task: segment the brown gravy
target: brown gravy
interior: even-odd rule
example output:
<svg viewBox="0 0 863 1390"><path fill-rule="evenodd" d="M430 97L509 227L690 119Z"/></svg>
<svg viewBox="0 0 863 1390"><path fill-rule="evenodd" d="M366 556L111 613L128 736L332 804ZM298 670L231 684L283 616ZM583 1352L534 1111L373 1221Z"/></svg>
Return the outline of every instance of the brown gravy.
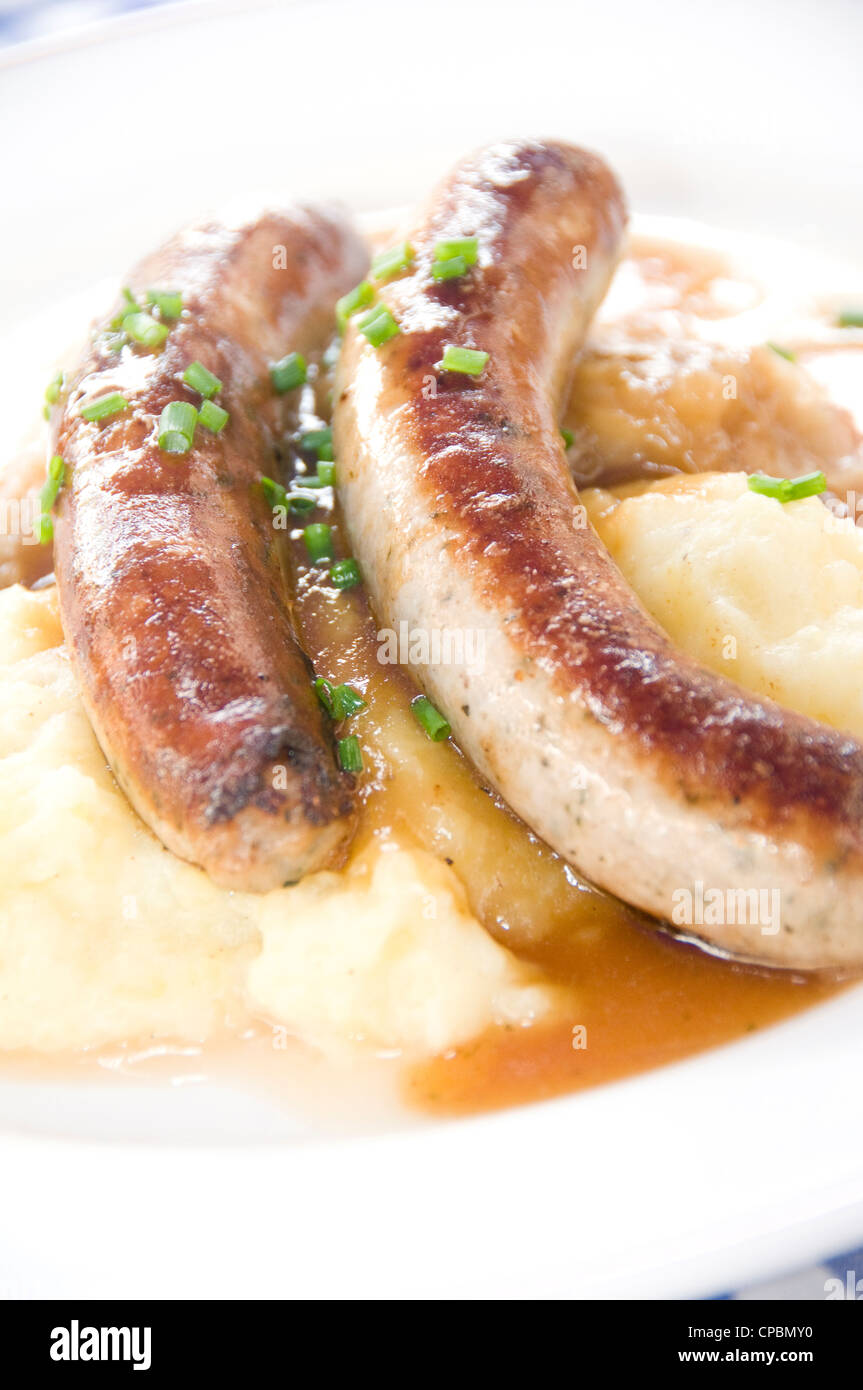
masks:
<svg viewBox="0 0 863 1390"><path fill-rule="evenodd" d="M427 850L451 865L463 884L473 911L488 931L536 969L538 979L554 984L558 1003L553 1020L528 1027L494 1028L469 1045L404 1071L401 1091L409 1105L428 1114L455 1115L530 1102L633 1075L742 1037L825 1000L843 986L839 982L761 970L712 958L693 946L671 939L633 910L589 886L525 828L477 777L452 743L429 743L408 708L416 689L399 667L379 664L376 630L361 589L337 593L326 584L326 571L309 569L299 528L288 543L297 622L318 674L361 690L369 706L349 723L363 747L362 817L352 855L376 839ZM710 289L714 279L728 285L725 261L712 253L662 252L652 242L630 256L620 280L632 304L618 302L612 317L637 336L650 331L650 312L684 330L686 314L711 322L724 315ZM825 380L829 355L838 345L822 339L806 352L806 364ZM193 1054L196 1072L216 1071L220 1044ZM251 1075L261 1051L239 1037L233 1045ZM336 510L333 515L337 555L350 554ZM740 313L759 297L754 290L731 298Z"/></svg>
<svg viewBox="0 0 863 1390"><path fill-rule="evenodd" d="M822 978L763 970L710 957L694 946L669 938L637 913L584 883L483 788L453 746L430 744L414 727L407 706L415 689L400 671L377 663L374 624L359 593L330 598L317 577L302 566L300 542L294 541L299 622L319 672L362 688L371 707L352 724L375 770L365 783L360 845L377 834L432 850L453 865L465 885L474 912L490 932L561 987L557 1020L524 1028L494 1028L471 1044L406 1072L403 1089L409 1104L439 1114L462 1114L527 1102L633 1075L737 1039L829 998L842 985ZM662 250L649 243L641 254L636 247L626 265L629 305L619 301L611 325L643 334L670 329L685 338L693 323L731 317L760 299L757 286L738 285L739 294L728 296L728 267L722 256ZM828 340L806 354L820 365L837 344ZM721 282L721 293L712 297L712 282Z"/></svg>

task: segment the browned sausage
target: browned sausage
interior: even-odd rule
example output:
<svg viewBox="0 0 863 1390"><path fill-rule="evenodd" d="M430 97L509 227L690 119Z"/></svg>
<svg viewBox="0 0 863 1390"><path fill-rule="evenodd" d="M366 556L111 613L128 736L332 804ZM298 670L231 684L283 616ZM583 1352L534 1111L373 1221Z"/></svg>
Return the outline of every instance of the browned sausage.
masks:
<svg viewBox="0 0 863 1390"><path fill-rule="evenodd" d="M644 909L682 924L691 903L691 931L714 946L778 965L813 967L863 964L863 747L854 739L741 690L686 658L648 616L580 512L557 425L574 351L613 271L624 223L623 197L603 162L568 145L528 142L492 146L454 169L408 236L416 254L412 269L381 291L402 332L375 348L351 320L342 353L335 426L342 507L378 618L392 629L484 637L484 661L419 664L416 674L479 769L535 831L590 878ZM430 272L437 242L477 236L479 262L461 278L440 282ZM449 344L489 352L487 366L476 376L448 373L439 366Z"/></svg>
<svg viewBox="0 0 863 1390"><path fill-rule="evenodd" d="M63 623L86 709L117 778L136 810L171 851L201 866L225 887L265 891L337 857L353 827L352 780L336 770L332 741L310 683L310 669L292 628L276 533L258 479L276 471L278 450L299 393L276 396L267 365L290 351L313 352L328 340L335 299L360 278L367 262L363 245L350 229L329 213L299 208L238 226L208 224L188 229L133 271L129 288L141 302L149 288L181 292L185 311L158 352L129 344L116 351L106 320L71 382L54 422L55 448L67 465L67 482L56 505L55 560ZM231 415L221 434L198 427L190 453L164 453L157 444L160 413L174 399L201 405L201 397L182 383L183 369L197 360L223 382L217 400ZM121 392L130 407L99 424L82 419L81 407L111 392Z"/></svg>

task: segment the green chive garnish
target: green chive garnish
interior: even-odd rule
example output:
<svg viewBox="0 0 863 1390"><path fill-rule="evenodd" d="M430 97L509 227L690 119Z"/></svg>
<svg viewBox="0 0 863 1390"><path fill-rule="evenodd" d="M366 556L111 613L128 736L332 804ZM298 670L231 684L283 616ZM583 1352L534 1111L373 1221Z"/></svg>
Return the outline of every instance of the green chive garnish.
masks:
<svg viewBox="0 0 863 1390"><path fill-rule="evenodd" d="M325 523L313 523L306 526L303 533L307 551L312 564L327 559L332 558L332 536L331 527Z"/></svg>
<svg viewBox="0 0 863 1390"><path fill-rule="evenodd" d="M82 418L90 422L96 422L104 420L126 409L129 403L122 394L115 392L106 395L81 408L80 414Z"/></svg>
<svg viewBox="0 0 863 1390"><path fill-rule="evenodd" d="M44 394L44 399L47 405L51 406L57 402L63 388L64 376L63 372L59 371L46 388Z"/></svg>
<svg viewBox="0 0 863 1390"><path fill-rule="evenodd" d="M161 346L167 337L169 331L167 325L158 321L148 313L142 312L131 312L123 318L123 327L126 333L136 342L148 348L155 348Z"/></svg>
<svg viewBox="0 0 863 1390"><path fill-rule="evenodd" d="M447 345L444 351L443 357L439 365L442 370L475 376L480 375L489 359L489 354L484 351L465 348L452 345Z"/></svg>
<svg viewBox="0 0 863 1390"><path fill-rule="evenodd" d="M123 306L118 314L111 320L110 327L115 330L121 330L125 325L125 318L133 313L141 312L141 307L136 300L128 287L124 287L122 291L123 301Z"/></svg>
<svg viewBox="0 0 863 1390"><path fill-rule="evenodd" d="M329 579L333 586L342 590L354 587L361 583L361 574L357 561L352 558L336 561L331 567L329 573Z"/></svg>
<svg viewBox="0 0 863 1390"><path fill-rule="evenodd" d="M332 431L329 426L321 429L306 432L298 439L298 447L302 450L315 453L317 459L331 462L333 460Z"/></svg>
<svg viewBox="0 0 863 1390"><path fill-rule="evenodd" d="M183 381L193 390L197 392L207 400L221 390L222 382L199 361L195 361L188 366L183 373Z"/></svg>
<svg viewBox="0 0 863 1390"><path fill-rule="evenodd" d="M561 428L560 433L563 440L565 449L569 449L572 445L574 441L574 434L567 429Z"/></svg>
<svg viewBox="0 0 863 1390"><path fill-rule="evenodd" d="M158 443L160 449L171 454L183 454L189 451L192 446L198 413L194 406L187 402L173 401L166 406L161 413L159 422Z"/></svg>
<svg viewBox="0 0 863 1390"><path fill-rule="evenodd" d="M411 709L417 721L430 740L437 742L449 738L451 733L451 726L426 696L418 695L411 702Z"/></svg>
<svg viewBox="0 0 863 1390"><path fill-rule="evenodd" d="M146 295L148 303L158 309L162 319L175 320L181 316L183 309L182 295L178 292L162 291L155 289L149 289Z"/></svg>
<svg viewBox="0 0 863 1390"><path fill-rule="evenodd" d="M848 307L840 311L837 317L838 326L845 327L863 328L863 308Z"/></svg>
<svg viewBox="0 0 863 1390"><path fill-rule="evenodd" d="M297 514L303 514L315 509L318 504L318 500L314 496L310 496L306 493L292 490L288 495L289 504L291 512Z"/></svg>
<svg viewBox="0 0 863 1390"><path fill-rule="evenodd" d="M337 755L340 768L344 771L354 773L361 772L363 767L362 754L357 736L352 735L337 740Z"/></svg>
<svg viewBox="0 0 863 1390"><path fill-rule="evenodd" d="M268 477L262 476L260 480L263 492L271 508L283 507L290 512L296 514L304 514L314 509L318 505L316 497L294 491L289 492L280 484Z"/></svg>
<svg viewBox="0 0 863 1390"><path fill-rule="evenodd" d="M347 684L342 684L335 687L332 693L333 717L337 720L344 720L367 708L367 703L359 692Z"/></svg>
<svg viewBox="0 0 863 1390"><path fill-rule="evenodd" d="M791 479L780 479L761 473L750 475L747 480L749 490L784 503L818 495L826 490L827 485L824 473L819 470Z"/></svg>
<svg viewBox="0 0 863 1390"><path fill-rule="evenodd" d="M277 393L283 394L304 384L307 378L307 364L305 359L299 352L291 352L278 361L270 365L270 374L273 386Z"/></svg>
<svg viewBox="0 0 863 1390"><path fill-rule="evenodd" d="M337 721L341 721L366 708L367 704L361 694L347 684L333 686L331 682L319 677L314 681L314 689L321 703L330 717Z"/></svg>
<svg viewBox="0 0 863 1390"><path fill-rule="evenodd" d="M468 268L467 263L463 256L454 256L446 259L436 260L432 263L431 270L432 277L436 280L443 281L460 278L465 274Z"/></svg>
<svg viewBox="0 0 863 1390"><path fill-rule="evenodd" d="M390 312L384 305L379 305L358 321L358 327L372 346L379 347L400 333L400 327Z"/></svg>
<svg viewBox="0 0 863 1390"><path fill-rule="evenodd" d="M317 677L314 682L313 687L320 702L329 716L333 718L333 694L334 688L331 682L322 677Z"/></svg>
<svg viewBox="0 0 863 1390"><path fill-rule="evenodd" d="M51 458L48 467L46 481L40 493L40 500L42 511L47 514L53 506L65 480L65 465L61 456L56 455Z"/></svg>
<svg viewBox="0 0 863 1390"><path fill-rule="evenodd" d="M478 253L478 240L475 236L465 238L447 239L436 242L433 251L434 261L441 262L460 257L464 260L466 267L470 267L476 264Z"/></svg>
<svg viewBox="0 0 863 1390"><path fill-rule="evenodd" d="M795 363L797 359L795 354L790 350L783 347L769 340L766 345L779 356L790 362Z"/></svg>
<svg viewBox="0 0 863 1390"><path fill-rule="evenodd" d="M198 414L199 423L205 428L214 433L219 433L229 420L229 412L210 399L203 401Z"/></svg>
<svg viewBox="0 0 863 1390"><path fill-rule="evenodd" d="M317 472L317 477L318 481L321 486L335 486L335 462L324 460L318 463Z"/></svg>
<svg viewBox="0 0 863 1390"><path fill-rule="evenodd" d="M40 492L40 501L41 513L36 524L36 538L42 546L51 542L54 534L52 518L50 514L65 480L66 470L62 456L54 455L49 462L46 481Z"/></svg>
<svg viewBox="0 0 863 1390"><path fill-rule="evenodd" d="M266 476L262 476L260 480L263 492L270 506L274 509L278 506L288 509L289 505L288 495L285 488L280 484Z"/></svg>
<svg viewBox="0 0 863 1390"><path fill-rule="evenodd" d="M348 319L361 308L365 307L373 303L375 292L370 282L363 280L344 296L337 301L336 308L336 316L340 331L344 332Z"/></svg>
<svg viewBox="0 0 863 1390"><path fill-rule="evenodd" d="M414 252L410 244L406 241L394 247L382 252L373 259L370 272L373 279L382 282L388 281L406 269L413 262Z"/></svg>

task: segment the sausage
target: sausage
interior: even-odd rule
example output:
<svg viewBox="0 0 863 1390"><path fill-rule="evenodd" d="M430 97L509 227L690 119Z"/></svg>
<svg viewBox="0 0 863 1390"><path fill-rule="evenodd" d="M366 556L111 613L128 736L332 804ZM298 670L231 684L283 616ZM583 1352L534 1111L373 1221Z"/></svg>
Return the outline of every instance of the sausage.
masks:
<svg viewBox="0 0 863 1390"><path fill-rule="evenodd" d="M204 868L218 885L263 892L334 860L354 827L353 783L335 765L332 741L311 684L311 670L292 626L277 532L258 480L278 469L278 452L299 392L277 396L268 365L290 351L313 352L327 343L335 300L364 273L367 257L360 239L333 214L299 207L238 225L210 223L184 231L134 270L129 288L140 303L149 288L182 292L184 311L158 352L128 344L117 350L106 319L54 413L54 449L65 461L67 478L55 510L55 565L63 625L86 710L116 778L140 816L172 852ZM217 401L231 417L219 434L198 426L192 450L184 454L163 452L158 445L160 413L174 399L201 405L201 396L182 382L183 371L199 361L223 383ZM80 415L88 402L119 391L130 407L97 424Z"/></svg>
<svg viewBox="0 0 863 1390"><path fill-rule="evenodd" d="M582 515L558 427L574 352L613 272L625 221L623 195L602 161L566 144L527 142L493 145L454 169L408 236L416 254L410 270L382 293L402 332L375 349L351 321L341 354L335 422L341 505L379 623L428 639L415 672L479 771L533 830L589 879L716 949L776 966L814 969L863 965L863 748L854 739L743 691L685 657L647 614ZM477 236L479 262L459 279L436 281L430 273L437 241ZM436 633L483 637L482 659L431 661ZM439 365L447 344L488 351L489 360L479 376L445 373Z"/></svg>

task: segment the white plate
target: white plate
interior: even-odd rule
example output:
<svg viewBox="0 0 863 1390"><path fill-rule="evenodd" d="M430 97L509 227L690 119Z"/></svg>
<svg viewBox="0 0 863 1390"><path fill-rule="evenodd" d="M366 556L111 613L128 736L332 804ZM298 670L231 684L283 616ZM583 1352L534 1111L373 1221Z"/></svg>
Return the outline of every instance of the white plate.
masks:
<svg viewBox="0 0 863 1390"><path fill-rule="evenodd" d="M862 992L858 989L748 1041L626 1083L488 1118L357 1137L331 1136L234 1087L160 1088L19 1084L0 1088L0 1295L103 1296L549 1296L710 1294L863 1241ZM638 208L788 237L802 245L855 253L862 215L859 74L863 13L843 4L663 4L466 4L441 0L412 9L404 1L378 4L180 5L0 55L1 152L3 264L12 272L0 303L0 337L7 359L33 338L19 327L38 318L50 334L51 307L121 269L174 226L233 196L338 196L359 211L411 200L460 153L485 139L512 133L554 134L591 144L612 159ZM2 408L7 422L22 408L7 380Z"/></svg>

